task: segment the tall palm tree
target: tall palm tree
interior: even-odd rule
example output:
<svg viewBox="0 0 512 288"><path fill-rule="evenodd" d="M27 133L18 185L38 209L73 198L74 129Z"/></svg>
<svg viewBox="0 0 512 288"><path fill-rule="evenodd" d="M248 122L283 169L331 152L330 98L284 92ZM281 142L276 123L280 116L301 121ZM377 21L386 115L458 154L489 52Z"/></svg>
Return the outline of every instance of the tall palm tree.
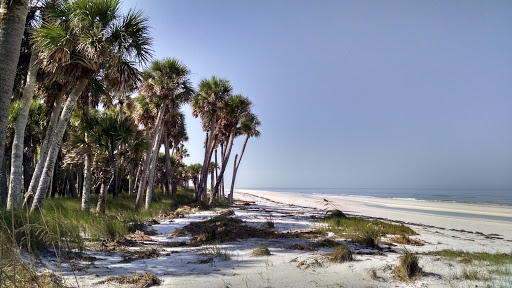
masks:
<svg viewBox="0 0 512 288"><path fill-rule="evenodd" d="M234 163L233 168L233 176L232 176L230 192L227 200L231 203L233 200L234 186L237 173L239 166L245 151L248 140L252 137L259 137L261 132L257 129L261 124L256 115L251 113L247 113L241 121L240 126L237 130L238 135L246 135L243 146L241 151L240 158L238 158L238 154L235 155Z"/></svg>
<svg viewBox="0 0 512 288"><path fill-rule="evenodd" d="M226 100L225 104L221 112L218 133L226 142L226 148L221 156L222 160L222 164L210 201L210 206L214 205L215 200L219 193L219 188L222 181L225 170L229 161L234 139L236 136L236 132L238 125L243 117L250 112L251 102L249 99L239 94L228 97Z"/></svg>
<svg viewBox="0 0 512 288"><path fill-rule="evenodd" d="M147 151L144 167L149 169L144 169L141 185L139 187L136 208L139 209L142 205L142 201L144 190L146 188L145 201L145 208L150 210L154 188L155 171L158 153L161 145L161 140L164 129L163 125L164 121L164 114L168 111L172 114L183 103L187 103L190 99L193 93L189 80L190 70L178 60L173 58L168 58L161 61L153 61L151 67L142 73L143 83L140 90L144 93L156 104L160 106L153 130L152 141L152 149Z"/></svg>
<svg viewBox="0 0 512 288"><path fill-rule="evenodd" d="M150 47L151 41L147 19L139 12L130 11L125 15L120 14L120 2L116 0L78 0L70 2L63 2L57 14L50 14L40 28L34 31L34 43L40 52L42 68L78 79L73 89L69 94L59 119L56 129L57 133L52 140L41 178L32 204L31 211L39 210L42 206L47 191L49 186L58 150L75 104L90 80L100 73L113 85L117 85L116 89L122 89L124 83L134 83L138 78L137 63L146 63L151 55Z"/></svg>
<svg viewBox="0 0 512 288"><path fill-rule="evenodd" d="M9 115L9 107L11 100L16 72L17 63L20 55L20 50L27 16L29 0L0 0L0 91L0 118L0 177L5 177L4 164L6 133Z"/></svg>
<svg viewBox="0 0 512 288"><path fill-rule="evenodd" d="M199 85L199 90L195 97L192 100L193 116L202 118L203 130L207 132L207 135L205 143L205 154L199 181L198 192L196 199L198 201L206 195L206 187L208 175L208 169L211 158L216 145L216 130L218 111L223 107L225 98L231 95L232 87L229 80L213 76L209 79L202 79Z"/></svg>

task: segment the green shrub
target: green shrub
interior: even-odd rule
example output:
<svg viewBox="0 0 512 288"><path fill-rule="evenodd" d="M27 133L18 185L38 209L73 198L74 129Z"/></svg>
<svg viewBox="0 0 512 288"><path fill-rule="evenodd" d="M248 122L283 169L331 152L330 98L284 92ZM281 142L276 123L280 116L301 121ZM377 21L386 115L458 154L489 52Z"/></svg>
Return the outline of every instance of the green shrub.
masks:
<svg viewBox="0 0 512 288"><path fill-rule="evenodd" d="M333 262L340 263L353 260L353 257L351 249L346 245L345 244L341 244L334 248L332 252L330 252L327 256L329 260L329 261Z"/></svg>

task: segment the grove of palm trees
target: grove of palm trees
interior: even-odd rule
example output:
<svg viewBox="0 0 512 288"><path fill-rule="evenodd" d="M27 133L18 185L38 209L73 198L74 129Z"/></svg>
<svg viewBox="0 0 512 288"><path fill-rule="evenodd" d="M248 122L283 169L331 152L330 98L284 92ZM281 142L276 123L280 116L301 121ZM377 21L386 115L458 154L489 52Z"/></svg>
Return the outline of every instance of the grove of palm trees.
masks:
<svg viewBox="0 0 512 288"><path fill-rule="evenodd" d="M35 255L52 247L58 249L82 249L84 241L113 240L132 231L132 226L163 213L170 213L183 204L204 209L233 200L232 195L235 178L248 139L259 135L257 116L252 112L250 99L235 93L228 79L212 76L194 84L190 79L191 72L186 64L175 58L154 59L152 55L152 39L147 19L142 12L133 9L123 14L120 0L49 0L45 1L1 0L0 7L0 192L0 287L23 286L42 286L22 255ZM194 116L201 119L206 138L203 151L186 151L187 129L182 108L186 105L192 105ZM224 177L228 163L233 160L233 142L238 137L245 137L244 149L236 156L230 193L226 195ZM190 153L204 153L204 162L186 166L184 159ZM208 187L208 176L213 184Z"/></svg>

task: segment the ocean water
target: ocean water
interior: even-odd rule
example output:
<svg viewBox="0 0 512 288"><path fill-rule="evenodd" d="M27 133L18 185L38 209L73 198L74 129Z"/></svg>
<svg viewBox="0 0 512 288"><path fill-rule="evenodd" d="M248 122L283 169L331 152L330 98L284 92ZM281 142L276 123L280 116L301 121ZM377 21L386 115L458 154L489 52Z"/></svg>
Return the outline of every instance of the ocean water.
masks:
<svg viewBox="0 0 512 288"><path fill-rule="evenodd" d="M253 188L256 190L299 193L314 195L333 195L357 197L377 197L386 198L409 199L437 201L444 201L468 203L490 203L508 205L512 205L512 189L409 189L405 188L401 189L393 188Z"/></svg>

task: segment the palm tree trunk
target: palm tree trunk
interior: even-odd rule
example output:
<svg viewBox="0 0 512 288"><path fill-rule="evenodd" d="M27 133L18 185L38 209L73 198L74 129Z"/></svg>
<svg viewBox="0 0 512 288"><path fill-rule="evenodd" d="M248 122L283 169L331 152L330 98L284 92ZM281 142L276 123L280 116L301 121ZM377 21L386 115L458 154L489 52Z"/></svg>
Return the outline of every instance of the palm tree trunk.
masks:
<svg viewBox="0 0 512 288"><path fill-rule="evenodd" d="M71 92L65 104L57 126L57 130L50 143L50 147L39 185L31 208L31 212L41 209L45 198L44 197L48 188L51 177L53 173L53 169L62 140L65 131L71 116L72 111L79 97L89 81L90 77L81 77L75 87Z"/></svg>
<svg viewBox="0 0 512 288"><path fill-rule="evenodd" d="M41 175L45 165L48 153L51 147L50 143L55 134L57 130L56 128L62 108L62 104L64 92L65 90L61 86L60 90L57 95L52 112L49 124L46 131L45 138L42 145L40 149L38 160L32 177L30 183L29 187L25 194L25 198L24 200L23 207L28 207L32 205L32 201L35 193L40 181Z"/></svg>
<svg viewBox="0 0 512 288"><path fill-rule="evenodd" d="M65 172L66 177L69 188L69 195L74 198L78 197L77 196L77 193L75 185L74 176L73 170L71 168L67 168Z"/></svg>
<svg viewBox="0 0 512 288"><path fill-rule="evenodd" d="M164 155L165 159L165 174L167 183L166 187L167 185L166 191L172 190L172 181L171 160L169 150L169 145L167 129L165 129L164 136L165 136L163 140L165 153ZM168 196L170 195L165 195Z"/></svg>
<svg viewBox="0 0 512 288"><path fill-rule="evenodd" d="M0 7L0 108L0 163L4 163L6 134L9 115L9 110L16 72L25 25L28 9L28 0L12 0L10 1L2 0ZM5 177L5 168L0 164L0 177Z"/></svg>
<svg viewBox="0 0 512 288"><path fill-rule="evenodd" d="M210 181L211 179L210 188L211 186L210 191L210 199L213 199L214 199L213 202L215 199L214 189L215 185L215 179L214 170L212 169L210 173ZM209 200L211 201L213 200L211 200Z"/></svg>
<svg viewBox="0 0 512 288"><path fill-rule="evenodd" d="M83 169L80 164L79 166L78 164L77 171L77 184L78 192L77 190L78 196L78 197L82 197L83 179Z"/></svg>
<svg viewBox="0 0 512 288"><path fill-rule="evenodd" d="M14 140L12 145L11 166L11 171L9 185L9 189L7 201L7 210L19 208L21 200L21 190L23 171L23 162L24 140L26 124L27 124L29 111L34 93L34 89L36 84L36 79L38 68L36 62L38 55L34 47L32 50L29 67L27 75L27 80L23 92L20 109L16 120Z"/></svg>
<svg viewBox="0 0 512 288"><path fill-rule="evenodd" d="M7 182L6 175L5 173L1 173L0 176L0 207L3 207L6 202L7 194ZM5 168L6 170L6 163L0 163L0 169L4 170Z"/></svg>
<svg viewBox="0 0 512 288"><path fill-rule="evenodd" d="M114 184L113 197L116 198L118 197L119 193L120 184L120 180L119 177L120 177L118 161L118 155L116 155L115 158L113 165L114 173Z"/></svg>
<svg viewBox="0 0 512 288"><path fill-rule="evenodd" d="M237 172L238 169L241 161L244 154L245 149L247 145L247 143L249 139L249 135L247 135L244 142L243 147L241 152L240 157L237 162L235 157L234 167L232 180L229 197L228 198L229 203L232 203L233 201L234 186Z"/></svg>
<svg viewBox="0 0 512 288"><path fill-rule="evenodd" d="M158 155L158 149L160 144L159 140L161 133L161 128L162 124L166 106L162 104L159 110L153 131L152 142L152 147L147 150L144 165L142 172L142 177L138 191L136 202L136 209L138 210L142 207L142 203L144 196L145 196L147 202L149 196L149 204L151 203L151 199L152 195L144 195L146 189L148 185L148 179L150 175L150 166L152 163L153 156L154 154Z"/></svg>
<svg viewBox="0 0 512 288"><path fill-rule="evenodd" d="M99 214L104 214L105 212L106 201L108 190L113 179L113 177L110 177L110 181L109 179L105 177L102 181L101 186L100 193L98 197L98 200L96 209L96 213Z"/></svg>
<svg viewBox="0 0 512 288"><path fill-rule="evenodd" d="M219 178L217 180L213 191L212 192L213 195L210 201L210 206L212 206L215 202L215 197L218 195L220 183L221 183L220 179L223 178L224 173L228 163L234 140L236 131L236 125L232 130L229 137L228 142L226 145L226 149L224 158L222 161L222 166L219 174Z"/></svg>
<svg viewBox="0 0 512 288"><path fill-rule="evenodd" d="M150 165L149 172L148 182L146 194L145 209L148 210L152 207L151 206L152 199L154 195L155 175L157 166L158 158L158 152L161 145L161 137L162 133L161 129L162 123L159 123L159 125L156 129L158 133L157 138L153 147L152 152L152 157Z"/></svg>
<svg viewBox="0 0 512 288"><path fill-rule="evenodd" d="M238 155L237 153L235 156L233 168L233 175L231 181L231 186L230 193L228 197L228 202L231 203L232 203L233 199L233 192L235 181L237 170L237 166L236 166Z"/></svg>
<svg viewBox="0 0 512 288"><path fill-rule="evenodd" d="M128 191L128 195L131 196L133 192L135 184L136 179L135 178L135 171L134 167L129 167L129 180Z"/></svg>
<svg viewBox="0 0 512 288"><path fill-rule="evenodd" d="M218 159L217 155L218 157L217 152L217 147L214 151L215 155L215 163L218 163ZM215 169L215 179L219 179L218 174L218 169ZM220 196L219 194L218 196Z"/></svg>
<svg viewBox="0 0 512 288"><path fill-rule="evenodd" d="M211 121L209 135L206 147L205 148L205 159L204 159L200 177L199 189L202 197L206 196L207 182L208 175L208 171L214 146L215 131L216 127L217 116L218 115L214 114Z"/></svg>

